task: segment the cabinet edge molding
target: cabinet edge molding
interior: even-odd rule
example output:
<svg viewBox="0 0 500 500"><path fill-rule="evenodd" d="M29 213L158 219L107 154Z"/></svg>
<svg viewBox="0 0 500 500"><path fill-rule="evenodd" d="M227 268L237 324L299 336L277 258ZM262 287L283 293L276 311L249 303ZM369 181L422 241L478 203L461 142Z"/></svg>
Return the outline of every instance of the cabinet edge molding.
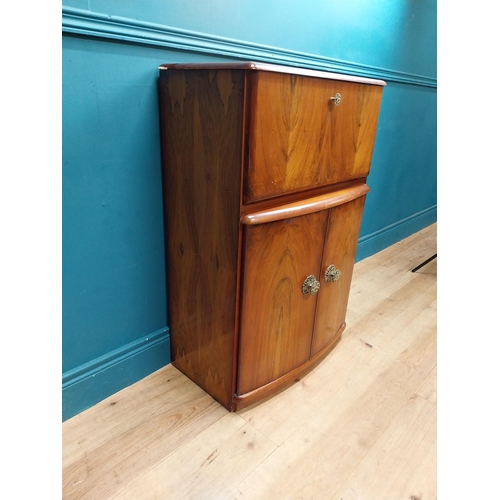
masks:
<svg viewBox="0 0 500 500"><path fill-rule="evenodd" d="M288 204L277 207L243 215L240 220L242 224L249 225L261 224L309 214L334 207L353 200L362 196L369 192L369 187L365 184L347 188L307 199L293 202Z"/></svg>
<svg viewBox="0 0 500 500"><path fill-rule="evenodd" d="M369 85L386 86L386 82L380 79L351 75L338 73L330 71L318 70L302 67L296 67L250 61L241 62L237 62L215 63L168 63L159 65L159 71L176 70L225 70L239 69L242 70L253 70L282 73L289 75L294 75L319 78L333 80L338 80Z"/></svg>

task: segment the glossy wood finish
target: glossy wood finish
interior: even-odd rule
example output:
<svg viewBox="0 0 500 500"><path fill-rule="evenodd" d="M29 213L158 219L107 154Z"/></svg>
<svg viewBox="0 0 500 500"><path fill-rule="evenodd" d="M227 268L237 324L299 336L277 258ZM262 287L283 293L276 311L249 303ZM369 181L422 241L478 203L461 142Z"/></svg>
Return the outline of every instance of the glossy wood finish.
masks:
<svg viewBox="0 0 500 500"><path fill-rule="evenodd" d="M169 316L173 364L229 410L241 409L281 389L315 365L336 345L345 327L345 314L365 194L383 82L341 81L338 76L291 73L267 64L264 69L253 63L229 65L162 65L160 72L160 91L167 245ZM330 260L341 268L343 278L337 283L325 285L322 275ZM321 283L319 295L303 295L301 286L308 275L314 275ZM330 99L332 92L342 92L341 106L334 106Z"/></svg>
<svg viewBox="0 0 500 500"><path fill-rule="evenodd" d="M324 209L309 215L246 227L244 231L244 280L242 285L239 369L237 395L243 395L282 377L297 367L307 368L304 364L341 334L343 328L364 202L364 190L353 188L350 195L358 198L328 210ZM317 295L303 295L302 285L309 274L321 282ZM324 279L326 269L332 264L341 271L340 280L328 283Z"/></svg>
<svg viewBox="0 0 500 500"><path fill-rule="evenodd" d="M308 360L314 321L317 295L303 295L302 290L303 281L310 275L319 276L328 211L322 211L310 215L259 225L246 227L244 234L245 257L243 270L244 276L242 298L239 367L237 395L245 394L282 376Z"/></svg>
<svg viewBox="0 0 500 500"><path fill-rule="evenodd" d="M249 75L250 103L248 142L248 156L245 173L244 199L247 203L292 192L368 176L370 167L382 88L377 86L268 72L254 72ZM341 93L341 105L336 106L330 98Z"/></svg>
<svg viewBox="0 0 500 500"><path fill-rule="evenodd" d="M241 125L243 117L243 72L215 71L165 72L159 82L161 98L164 176L168 265L168 307L173 364L224 405L229 407L233 393L233 367L237 299L241 142Z"/></svg>
<svg viewBox="0 0 500 500"><path fill-rule="evenodd" d="M244 409L275 394L280 390L289 386L298 381L318 365L339 342L345 327L345 322L340 329L330 342L314 355L305 362L282 376L254 390L241 395L236 393L233 400L233 405L232 409L236 411Z"/></svg>
<svg viewBox="0 0 500 500"><path fill-rule="evenodd" d="M331 208L346 203L367 193L370 190L366 184L359 184L350 187L329 192L323 195L316 196L294 202L281 204L270 209L265 209L257 212L247 213L241 217L241 222L248 225L259 224L304 215Z"/></svg>
<svg viewBox="0 0 500 500"><path fill-rule="evenodd" d="M326 346L344 325L355 257L365 199L364 195L352 201L336 207L330 210L320 275L321 285L316 313L314 334L311 349L311 356L313 356ZM341 272L339 280L335 282L326 282L324 276L329 265L333 265Z"/></svg>

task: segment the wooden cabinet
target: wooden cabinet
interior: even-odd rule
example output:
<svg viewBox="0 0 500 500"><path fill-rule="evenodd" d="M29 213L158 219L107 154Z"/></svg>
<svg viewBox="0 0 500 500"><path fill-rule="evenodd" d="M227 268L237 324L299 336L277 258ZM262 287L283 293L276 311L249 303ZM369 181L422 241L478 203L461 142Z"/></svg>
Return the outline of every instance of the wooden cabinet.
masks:
<svg viewBox="0 0 500 500"><path fill-rule="evenodd" d="M160 98L167 257L169 321L173 364L231 411L243 408L290 384L321 359L336 345L345 327L345 315L365 197L383 85L383 81L256 63L167 65L160 66L159 91Z"/></svg>

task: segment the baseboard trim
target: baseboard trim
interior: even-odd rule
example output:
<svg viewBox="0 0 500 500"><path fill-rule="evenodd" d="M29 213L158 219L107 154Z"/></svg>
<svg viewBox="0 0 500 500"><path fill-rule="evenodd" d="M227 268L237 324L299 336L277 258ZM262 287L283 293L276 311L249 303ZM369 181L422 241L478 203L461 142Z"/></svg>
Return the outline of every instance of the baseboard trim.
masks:
<svg viewBox="0 0 500 500"><path fill-rule="evenodd" d="M153 333L82 365L63 373L62 396L62 420L64 421L83 411L124 388L138 381L171 362L170 353L170 340L169 329L166 327Z"/></svg>
<svg viewBox="0 0 500 500"><path fill-rule="evenodd" d="M385 227L375 232L359 238L356 257L356 262L364 259L398 242L437 221L437 205L435 205L395 223Z"/></svg>
<svg viewBox="0 0 500 500"><path fill-rule="evenodd" d="M366 65L270 46L181 29L168 26L90 11L71 7L62 7L62 33L109 39L118 41L156 46L215 56L301 67L379 79L387 81L436 88L438 83L436 78Z"/></svg>

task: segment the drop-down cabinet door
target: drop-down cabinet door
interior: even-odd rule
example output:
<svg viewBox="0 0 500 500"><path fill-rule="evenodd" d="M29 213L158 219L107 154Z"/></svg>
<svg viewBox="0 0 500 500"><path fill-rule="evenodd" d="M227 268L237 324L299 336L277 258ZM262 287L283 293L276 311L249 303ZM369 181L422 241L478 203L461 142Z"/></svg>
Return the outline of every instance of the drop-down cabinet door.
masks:
<svg viewBox="0 0 500 500"><path fill-rule="evenodd" d="M244 202L250 203L286 194L366 177L369 172L375 137L382 87L357 82L333 80L272 72L253 72L248 77L249 94L248 145L248 155L245 175Z"/></svg>

